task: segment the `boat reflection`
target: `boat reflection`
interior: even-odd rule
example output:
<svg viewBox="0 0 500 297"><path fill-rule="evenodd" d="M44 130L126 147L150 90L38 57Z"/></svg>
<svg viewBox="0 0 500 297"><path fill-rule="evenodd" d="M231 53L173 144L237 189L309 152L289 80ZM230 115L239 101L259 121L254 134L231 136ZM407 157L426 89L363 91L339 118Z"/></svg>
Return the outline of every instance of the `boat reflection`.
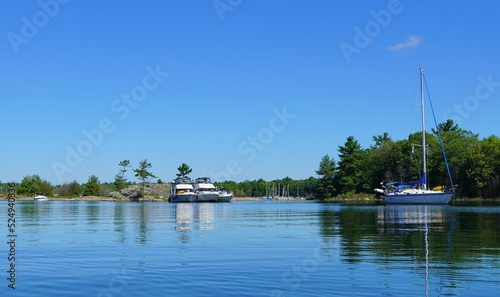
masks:
<svg viewBox="0 0 500 297"><path fill-rule="evenodd" d="M452 207L447 205L387 205L377 211L377 225L380 233L389 234L402 234L417 233L424 237L421 249L424 257L415 257L415 261L419 262L423 261L423 268L425 287L424 293L426 297L429 295L429 263L433 261L430 260L430 233L442 233L447 231L446 222L451 221L449 216L453 214ZM451 242L448 241L448 247L451 251Z"/></svg>
<svg viewBox="0 0 500 297"><path fill-rule="evenodd" d="M175 220L176 224L175 229L177 231L204 230L211 230L215 229L215 224L216 218L226 217L227 206L214 203L179 203L172 206L175 208Z"/></svg>
<svg viewBox="0 0 500 297"><path fill-rule="evenodd" d="M176 225L175 230L178 231L187 231L191 230L192 226L193 218L193 204L185 203L182 203L173 205L176 207L175 214Z"/></svg>
<svg viewBox="0 0 500 297"><path fill-rule="evenodd" d="M446 213L451 210L451 206L445 205L388 205L379 208L377 212L377 224L379 232L384 233L404 233L414 231L421 231L431 226L432 230L441 231L445 230Z"/></svg>

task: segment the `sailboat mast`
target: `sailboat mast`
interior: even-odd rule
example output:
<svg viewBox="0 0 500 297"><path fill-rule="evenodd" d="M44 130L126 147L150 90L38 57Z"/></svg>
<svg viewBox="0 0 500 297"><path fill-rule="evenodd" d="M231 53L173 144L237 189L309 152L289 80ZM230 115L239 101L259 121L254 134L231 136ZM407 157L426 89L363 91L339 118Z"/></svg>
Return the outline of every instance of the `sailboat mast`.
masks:
<svg viewBox="0 0 500 297"><path fill-rule="evenodd" d="M423 69L424 68L420 67L420 81L421 103L421 113L422 117L421 121L422 131L422 137L423 167L423 177L424 189L427 189L427 173L426 146L426 140L425 125L425 121L424 100L424 96L423 75Z"/></svg>

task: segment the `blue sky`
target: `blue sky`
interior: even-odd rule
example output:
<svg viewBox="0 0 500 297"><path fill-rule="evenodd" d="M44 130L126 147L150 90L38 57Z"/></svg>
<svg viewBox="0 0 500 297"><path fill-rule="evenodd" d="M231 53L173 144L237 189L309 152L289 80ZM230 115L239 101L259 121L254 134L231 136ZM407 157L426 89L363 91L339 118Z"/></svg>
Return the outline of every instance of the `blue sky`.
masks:
<svg viewBox="0 0 500 297"><path fill-rule="evenodd" d="M322 155L337 156L337 148L352 134L365 149L372 144L372 136L388 132L393 139L404 139L418 129L418 66L424 67L438 122L452 117L462 127L485 137L498 133L497 113L500 108L500 41L499 3L495 1L314 1L213 0L201 1L95 1L42 0L38 1L3 1L0 16L2 65L0 72L2 109L0 159L0 181L20 181L24 175L37 174L55 184L76 180L84 183L93 173L103 181L113 181L121 160L129 159L135 169L140 161L147 158L152 164L152 172L165 181L171 180L183 161L193 168L192 176L211 175L216 180L274 179L288 176L297 180L314 176ZM127 177L136 180L130 170Z"/></svg>

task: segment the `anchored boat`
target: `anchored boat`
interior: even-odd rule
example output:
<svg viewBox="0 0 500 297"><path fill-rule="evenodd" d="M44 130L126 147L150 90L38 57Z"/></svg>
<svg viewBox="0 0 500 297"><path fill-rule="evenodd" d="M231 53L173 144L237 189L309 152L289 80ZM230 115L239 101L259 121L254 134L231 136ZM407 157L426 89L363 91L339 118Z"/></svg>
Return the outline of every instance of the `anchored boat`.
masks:
<svg viewBox="0 0 500 297"><path fill-rule="evenodd" d="M182 177L178 177L173 181L172 181L169 199L169 202L177 203L178 202L197 202L197 196L194 191L193 183L189 177L185 176L180 176Z"/></svg>
<svg viewBox="0 0 500 297"><path fill-rule="evenodd" d="M427 183L427 168L426 143L425 122L424 117L425 113L424 108L424 83L423 68L420 66L420 82L421 104L421 114L422 118L421 122L422 132L422 161L423 170L420 180L407 182L390 182L382 189L375 189L375 192L385 195L385 204L448 204L454 193L454 187L439 131L439 128L437 129L439 141L442 149L443 155L450 180L451 186L448 190L443 190L429 189Z"/></svg>

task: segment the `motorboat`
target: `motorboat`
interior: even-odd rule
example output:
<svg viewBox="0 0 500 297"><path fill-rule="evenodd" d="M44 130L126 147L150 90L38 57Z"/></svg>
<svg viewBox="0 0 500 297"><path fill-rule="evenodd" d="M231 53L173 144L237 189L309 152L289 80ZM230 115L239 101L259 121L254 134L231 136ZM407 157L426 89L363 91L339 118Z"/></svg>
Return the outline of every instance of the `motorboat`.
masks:
<svg viewBox="0 0 500 297"><path fill-rule="evenodd" d="M171 186L169 200L169 202L175 203L182 202L198 202L198 196L194 192L193 182L189 177L185 176L181 176L173 180Z"/></svg>
<svg viewBox="0 0 500 297"><path fill-rule="evenodd" d="M194 187L194 191L197 196L197 201L200 202L217 202L219 199L219 191L217 191L217 190L209 177L199 177L195 179Z"/></svg>
<svg viewBox="0 0 500 297"><path fill-rule="evenodd" d="M33 200L36 201L47 201L49 200L47 196L43 195L38 195L34 197Z"/></svg>

